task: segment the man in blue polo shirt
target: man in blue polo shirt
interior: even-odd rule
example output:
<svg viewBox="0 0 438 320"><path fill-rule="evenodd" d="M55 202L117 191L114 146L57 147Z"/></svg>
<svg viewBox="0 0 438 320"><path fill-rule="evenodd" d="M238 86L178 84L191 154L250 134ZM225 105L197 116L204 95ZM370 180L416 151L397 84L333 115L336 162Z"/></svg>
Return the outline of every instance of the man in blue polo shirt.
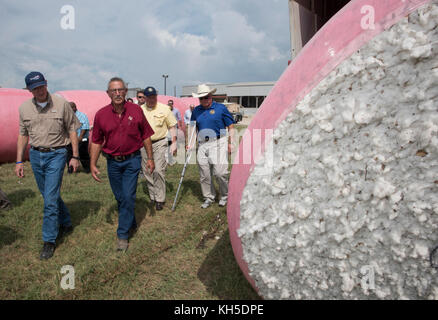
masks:
<svg viewBox="0 0 438 320"><path fill-rule="evenodd" d="M204 202L200 208L208 208L215 200L216 194L212 180L212 173L215 175L218 182L220 195L219 200L219 206L224 206L227 204L228 192L228 153L232 152L234 133L234 120L231 114L224 105L213 101L212 96L216 89L211 90L207 85L203 84L198 86L197 93L192 93L192 96L200 99L200 105L193 110L191 117L191 122L196 122L196 128L198 132L198 140L199 146L197 154L197 158L200 175L201 190L204 198ZM229 133L227 140L227 128ZM192 148L192 145L187 148Z"/></svg>

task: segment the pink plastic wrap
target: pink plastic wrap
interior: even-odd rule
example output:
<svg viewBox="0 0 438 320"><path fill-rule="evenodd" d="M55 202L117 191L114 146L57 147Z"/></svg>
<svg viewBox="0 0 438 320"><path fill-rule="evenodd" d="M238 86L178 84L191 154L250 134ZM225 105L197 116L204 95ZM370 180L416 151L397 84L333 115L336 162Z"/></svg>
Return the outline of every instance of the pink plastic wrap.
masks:
<svg viewBox="0 0 438 320"><path fill-rule="evenodd" d="M28 90L0 88L0 134L2 138L0 145L0 163L9 162L14 162L16 159L16 148L19 129L19 117L18 108L22 103L32 97L32 95ZM29 156L26 153L25 157Z"/></svg>

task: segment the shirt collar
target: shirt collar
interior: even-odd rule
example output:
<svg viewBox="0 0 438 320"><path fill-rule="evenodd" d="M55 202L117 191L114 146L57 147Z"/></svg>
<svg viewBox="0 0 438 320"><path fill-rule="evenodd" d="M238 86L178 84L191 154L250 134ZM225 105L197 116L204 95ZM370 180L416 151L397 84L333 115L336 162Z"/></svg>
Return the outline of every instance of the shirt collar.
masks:
<svg viewBox="0 0 438 320"><path fill-rule="evenodd" d="M53 101L51 96L49 92L48 93L48 97L47 104L44 108L46 109L47 107L47 109L51 107L53 105ZM33 104L37 107L40 108L42 107L40 106L39 106L34 96L32 99Z"/></svg>
<svg viewBox="0 0 438 320"><path fill-rule="evenodd" d="M145 106L145 108L149 111L155 110L157 108L158 104L158 103L153 106L154 107L149 107L147 104L147 103L146 103L141 106Z"/></svg>
<svg viewBox="0 0 438 320"><path fill-rule="evenodd" d="M214 109L215 107L216 101L212 101L212 103L208 108L204 108L201 104L201 109L205 110Z"/></svg>
<svg viewBox="0 0 438 320"><path fill-rule="evenodd" d="M115 109L113 105L112 104L111 102L110 106L111 104L111 109L113 113L118 114ZM126 100L123 106L123 110L121 114L124 114L126 111L126 105L125 107L126 102Z"/></svg>

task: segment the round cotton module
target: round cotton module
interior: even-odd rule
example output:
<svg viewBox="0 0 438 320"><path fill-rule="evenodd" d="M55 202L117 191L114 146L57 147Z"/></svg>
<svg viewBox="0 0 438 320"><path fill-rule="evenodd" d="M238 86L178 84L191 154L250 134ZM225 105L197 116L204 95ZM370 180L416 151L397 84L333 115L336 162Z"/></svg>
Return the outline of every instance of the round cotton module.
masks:
<svg viewBox="0 0 438 320"><path fill-rule="evenodd" d="M33 96L28 90L5 88L0 88L0 135L2 139L0 146L0 163L16 161L17 138L19 130L19 121L18 106ZM25 158L29 158L27 149L25 153Z"/></svg>
<svg viewBox="0 0 438 320"><path fill-rule="evenodd" d="M356 0L349 3L312 39L281 77L250 124L239 148L239 157L232 170L229 189L228 218L232 245L238 263L247 278L262 297L268 299L438 299L438 271L433 253L438 241L438 1L368 1ZM373 9L373 19L364 20L366 6ZM244 162L244 154L252 154L250 161Z"/></svg>

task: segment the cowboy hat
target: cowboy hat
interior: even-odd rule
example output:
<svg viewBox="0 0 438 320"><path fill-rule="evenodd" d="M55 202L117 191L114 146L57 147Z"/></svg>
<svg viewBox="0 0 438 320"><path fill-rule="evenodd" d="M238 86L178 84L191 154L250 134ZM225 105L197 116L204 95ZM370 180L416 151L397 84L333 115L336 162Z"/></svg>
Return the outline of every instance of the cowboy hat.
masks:
<svg viewBox="0 0 438 320"><path fill-rule="evenodd" d="M205 84L200 84L202 85L198 85L197 93L192 93L192 96L195 98L200 98L216 92L217 89L210 89L210 87Z"/></svg>

